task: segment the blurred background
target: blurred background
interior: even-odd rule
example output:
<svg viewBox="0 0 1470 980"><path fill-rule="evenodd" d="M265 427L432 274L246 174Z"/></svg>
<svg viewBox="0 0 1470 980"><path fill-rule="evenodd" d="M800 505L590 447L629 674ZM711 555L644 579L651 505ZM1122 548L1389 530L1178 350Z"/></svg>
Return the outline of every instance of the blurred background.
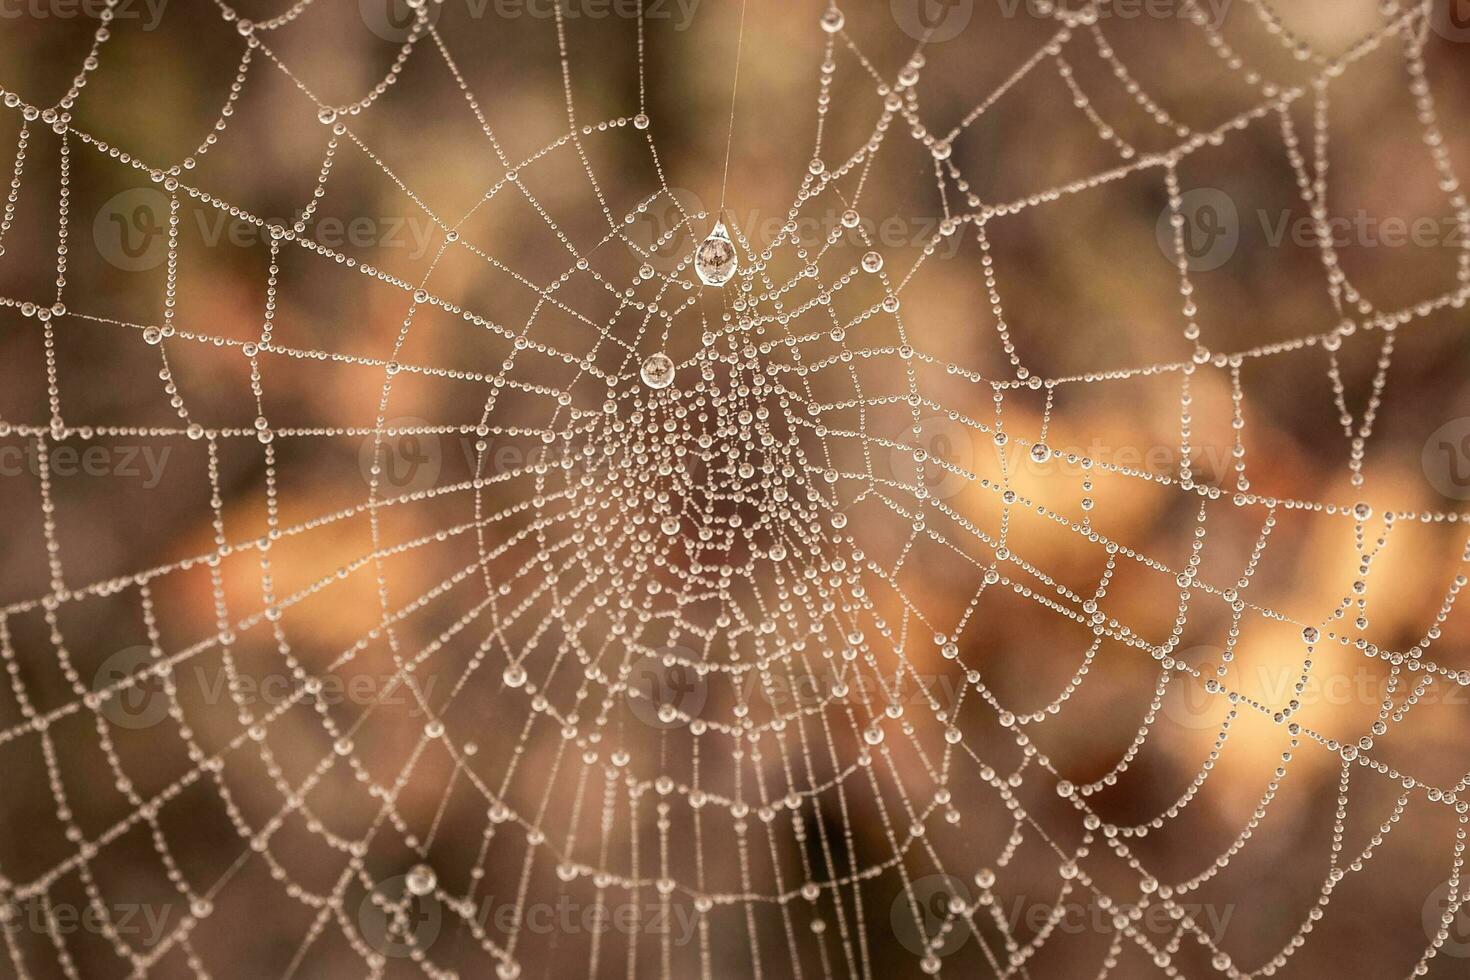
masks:
<svg viewBox="0 0 1470 980"><path fill-rule="evenodd" d="M1470 924L1458 908L1470 702L1464 518L1470 494L1470 237L1459 169L1470 156L1470 13L1461 2L1115 0L1080 14L1024 0L896 0L843 7L726 0L642 0L509 0L240 2L18 0L0 9L0 165L15 177L0 215L0 646L10 681L0 689L0 976L922 976L1393 976L1470 976ZM700 287L688 258L722 216L741 254L742 275L724 291ZM637 369L660 350L679 365L672 389L648 393ZM686 456L659 440L686 431Z"/></svg>

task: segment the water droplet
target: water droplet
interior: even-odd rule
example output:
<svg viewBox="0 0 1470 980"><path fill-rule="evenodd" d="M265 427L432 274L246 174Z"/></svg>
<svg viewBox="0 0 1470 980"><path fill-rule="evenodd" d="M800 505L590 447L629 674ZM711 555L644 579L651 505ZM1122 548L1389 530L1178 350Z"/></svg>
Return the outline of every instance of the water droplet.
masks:
<svg viewBox="0 0 1470 980"><path fill-rule="evenodd" d="M698 248L695 257L695 271L705 285L722 286L733 277L737 269L738 263L735 249L723 222L717 222L710 234Z"/></svg>
<svg viewBox="0 0 1470 980"><path fill-rule="evenodd" d="M513 688L518 688L523 686L526 682L527 678L527 674L524 668L519 664L511 664L504 669L503 678L506 685Z"/></svg>
<svg viewBox="0 0 1470 980"><path fill-rule="evenodd" d="M869 273L877 273L883 268L883 258L877 251L869 251L863 257L861 261L862 268Z"/></svg>
<svg viewBox="0 0 1470 980"><path fill-rule="evenodd" d="M652 355L645 360L640 371L641 380L650 388L657 390L666 388L674 381L675 367L674 362L665 354L660 352Z"/></svg>
<svg viewBox="0 0 1470 980"><path fill-rule="evenodd" d="M639 112L633 119L633 125L640 130L646 130L650 124L650 119L646 114Z"/></svg>
<svg viewBox="0 0 1470 980"><path fill-rule="evenodd" d="M845 22L845 18L842 12L835 7L829 7L823 14L820 21L823 30L829 33L835 33L839 31L843 28Z"/></svg>
<svg viewBox="0 0 1470 980"><path fill-rule="evenodd" d="M1309 626L1302 629L1302 636L1304 641L1310 644L1317 642L1320 637L1319 629Z"/></svg>
<svg viewBox="0 0 1470 980"><path fill-rule="evenodd" d="M842 214L840 219L843 226L848 229L855 228L860 222L860 215L855 209L847 209Z"/></svg>
<svg viewBox="0 0 1470 980"><path fill-rule="evenodd" d="M412 894L418 896L424 896L434 891L437 883L437 876L433 869L425 864L418 864L411 868L406 877L405 883L408 891Z"/></svg>

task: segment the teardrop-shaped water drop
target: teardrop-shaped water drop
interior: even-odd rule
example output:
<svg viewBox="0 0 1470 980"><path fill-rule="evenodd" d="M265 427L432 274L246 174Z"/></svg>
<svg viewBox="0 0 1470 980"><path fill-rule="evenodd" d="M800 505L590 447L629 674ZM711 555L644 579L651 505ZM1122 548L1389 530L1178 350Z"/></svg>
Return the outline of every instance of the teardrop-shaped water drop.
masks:
<svg viewBox="0 0 1470 980"><path fill-rule="evenodd" d="M737 270L738 260L736 251L723 222L717 222L710 234L698 248L695 255L695 271L704 284L712 286L722 286L732 278Z"/></svg>

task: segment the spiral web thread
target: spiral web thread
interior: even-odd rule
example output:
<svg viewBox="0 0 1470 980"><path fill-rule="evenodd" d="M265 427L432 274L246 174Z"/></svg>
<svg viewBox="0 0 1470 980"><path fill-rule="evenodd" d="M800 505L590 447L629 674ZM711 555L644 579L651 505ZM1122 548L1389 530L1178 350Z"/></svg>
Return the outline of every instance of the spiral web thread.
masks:
<svg viewBox="0 0 1470 980"><path fill-rule="evenodd" d="M1419 694L1470 677L1428 655L1437 626L1416 647L1380 650L1349 620L1367 613L1364 593L1315 625L1252 601L1250 586L1282 515L1309 510L1349 526L1366 567L1388 547L1395 528L1464 520L1457 515L1291 500L1256 493L1246 479L1242 378L1255 364L1315 347L1335 352L1353 334L1381 337L1381 357L1366 410L1354 419L1333 352L1328 357L1337 406L1353 449L1349 479L1363 485L1362 460L1385 391L1396 336L1470 296L1470 250L1440 293L1402 310L1377 309L1338 266L1330 234L1317 241L1339 324L1312 334L1228 354L1208 350L1195 323L1179 165L1261 120L1276 125L1315 221L1326 219L1327 94L1372 53L1400 48L1427 145L1462 230L1470 214L1439 130L1423 59L1429 5L1383 4L1381 24L1341 56L1325 57L1280 24L1261 0L1249 5L1260 24L1312 73L1306 83L1277 87L1242 61L1198 7L1189 21L1258 101L1210 131L1175 120L1127 73L1094 6L1056 12L1055 35L951 130L926 130L920 102L925 57L885 78L832 7L810 25L825 38L812 165L791 204L861 210L879 151L912 137L931 161L945 218L907 268L862 257L851 244L862 228L801 245L788 227L766 246L735 222L736 280L724 291L699 286L691 248L716 216L685 210L654 149L660 122L633 114L584 120L574 104L570 55L560 8L554 21L566 100L566 133L524 160L503 149L424 5L383 82L352 107L328 107L272 47L314 3L252 25L218 4L240 31L240 65L216 135L260 72L282 73L324 126L317 193L295 226L270 225L189 175L215 144L173 167L130 154L72 126L68 112L123 31L101 29L69 95L52 110L5 91L6 111L24 118L2 233L40 175L24 169L27 147L52 131L60 153L57 296L0 298L44 338L50 419L6 420L4 437L35 447L50 582L0 617L12 694L0 748L42 758L67 856L39 873L0 866L8 962L17 976L89 975L52 898L66 888L99 915L113 962L132 975L233 974L210 934L236 929L225 909L235 881L260 870L300 923L287 947L284 975L319 975L317 961L355 963L365 975L873 976L906 914L918 938L902 954L911 968L962 975L1031 976L1057 922L1025 937L998 910L996 896L1023 866L1049 866L1058 918L1070 895L1119 911L1096 961L1096 976L1181 975L1181 956L1231 978L1283 969L1341 884L1370 862L1413 808L1442 808L1463 829L1465 781L1437 786L1375 759L1374 744L1412 713ZM988 240L1009 217L1150 174L1166 190L1192 358L1173 363L1048 379L1030 374L1003 316ZM1246 827L1204 870L1163 879L1138 856L1205 788L1242 717L1256 715L1290 733L1291 754L1338 753L1341 762L1330 864L1312 913L1263 963L1243 967L1185 909L1253 841L1293 763L1285 760ZM189 440L205 448L214 543L187 559L89 583L68 576L49 458L74 440ZM1292 708L1241 696L1228 661L1215 672L1177 656L1193 605L1212 602L1230 611L1227 650L1256 621L1300 629L1304 683L1314 659L1364 655L1392 666L1373 736L1329 736L1295 720ZM69 175L78 154L93 154L170 196L161 320L128 322L67 282ZM951 145L1035 72L1056 71L1117 162L1106 170L1011 203L982 202ZM434 213L395 173L393 155L354 132L407 66L427 58L446 71L504 175L459 219ZM1064 456L1045 442L1053 405L1070 387L1175 377L1182 388L1177 474L1066 458L1065 504L1016 489L1005 448L1018 446L1038 466ZM188 262L183 203L229 212L269 233L261 334L253 340L212 333L174 312L180 268ZM331 191L333 165L351 153L371 161L439 230L430 272L407 282L311 237L316 202ZM1070 679L1028 712L1006 705L966 660L987 599L1003 592L1078 625L1093 638ZM331 266L398 292L407 311L392 350L377 356L291 346L272 336L281 270ZM177 425L144 428L71 418L62 399L57 339L73 324L108 327L151 347ZM359 500L321 516L289 520L281 454L294 446L369 443L377 462L431 438L478 440L466 478L396 493L380 461ZM1133 745L1097 780L1072 783L1036 744L1111 657L1152 658L1158 677ZM1222 721L1199 773L1158 815L1125 825L1102 819L1091 803L1161 734L1160 707L1173 687L1207 692ZM926 350L926 326L904 315L937 250L962 235L995 314L1010 377L987 377ZM1166 491L1193 516L1191 550L1183 564L1149 556L1097 530L1093 481L1137 481ZM376 419L301 426L267 408L273 367L286 360L331 364L379 392ZM143 834L169 897L190 910L149 945L140 944L113 919L108 853ZM93 604L125 598L147 624L151 661L94 687L63 625ZM1234 487L1197 479L1188 462L1191 384L1208 371L1227 377L1235 399ZM193 404L175 377L179 349L219 347L247 359L256 417L223 426ZM145 794L127 769L109 704L155 686L167 695L168 717L141 736L183 745L188 761ZM504 196L543 224L563 273L541 282L480 247L472 218ZM635 919L687 911L695 930L687 937L638 928L550 938L526 925L533 903L583 895L588 908L634 910ZM1068 63L1086 47L1172 142L1168 150L1138 152L1102 119ZM529 183L547 160L571 161L600 207L600 241L565 236ZM327 650L292 624L293 612L366 579L379 605L345 649ZM289 590L276 555L333 527L365 521L372 549L351 563ZM123 817L83 827L89 795L59 763L58 739L71 728L94 729ZM1061 530L1106 565L1088 595L1030 560L1011 515ZM1108 611L1107 585L1139 572L1177 583L1179 617L1162 639ZM434 266L457 251L499 275L532 313L464 305L435 291ZM266 533L242 537L227 517L221 459L245 446L264 466ZM171 579L207 575L217 631L167 648L158 624ZM1209 582L1201 571L1210 517L1233 507L1259 525L1237 584ZM460 328L484 333L503 362L443 368L402 357L414 330ZM395 390L405 379L473 392L477 419L396 426ZM171 811L213 805L238 837L209 877L179 847ZM636 140L651 183L631 210L614 209L596 154L614 136ZM1391 785L1397 799L1360 853L1346 849L1349 792L1363 780ZM351 713L322 699L323 678L350 675L371 654L391 659L392 681ZM1007 826L1004 848L974 860L950 845L947 827L996 816ZM1462 832L1444 847L1451 892L1438 934L1405 973L1426 972L1461 906ZM267 709L236 696L236 677L269 664L291 676L289 696ZM958 463L923 445L922 420L962 425L980 449ZM904 584L929 555L970 570L935 613L932 583ZM225 703L200 706L184 668L202 659L217 662L230 679ZM72 692L48 706L33 699L26 662L55 659ZM875 120L867 142L836 147L824 132L835 105ZM975 883L935 912L916 883L938 873ZM1040 435L1006 426L1011 401L1045 396ZM672 206L680 217L653 242L627 232L647 209ZM395 511L433 507L441 526L430 535L399 536ZM639 368L651 354L668 350L677 365L669 389L650 390ZM946 480L999 515L993 530L932 488ZM225 583L227 568L255 567L259 594L247 609ZM433 586L408 596L394 586L408 563L438 568ZM1175 923L1162 940L1121 909L1162 907ZM944 702L922 684L917 663L939 663L954 681ZM13 640L14 624L43 622L52 642L43 649ZM492 463L497 439L534 446L515 466ZM43 945L15 913L39 903L48 934ZM1448 583L1436 623L1446 620L1466 579ZM314 725L315 737L273 735L289 719ZM510 912L486 922L476 909L498 894ZM963 782L984 792L973 813L950 785ZM419 905L434 902L442 925L424 936ZM1314 130L1301 135L1290 110L1311 104ZM419 618L436 624L424 643L406 639ZM646 92L643 21L638 30L639 93ZM503 720L505 733L481 741L485 723ZM387 696L408 693L411 723Z"/></svg>

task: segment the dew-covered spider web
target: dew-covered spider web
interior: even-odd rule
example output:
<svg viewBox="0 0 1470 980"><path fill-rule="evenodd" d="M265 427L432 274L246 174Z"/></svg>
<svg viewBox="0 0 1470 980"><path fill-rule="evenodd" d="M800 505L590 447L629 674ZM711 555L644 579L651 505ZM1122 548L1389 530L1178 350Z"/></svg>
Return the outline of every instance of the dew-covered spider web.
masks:
<svg viewBox="0 0 1470 980"><path fill-rule="evenodd" d="M1469 206L1456 167L1470 137L1465 40L1437 2L911 4L367 2L142 5L112 0L64 17L42 4L6 20L1 135L16 147L0 228L4 572L0 594L0 919L10 977L841 977L1462 976L1470 946L1461 911L1467 807L1464 499L1470 498Z"/></svg>

